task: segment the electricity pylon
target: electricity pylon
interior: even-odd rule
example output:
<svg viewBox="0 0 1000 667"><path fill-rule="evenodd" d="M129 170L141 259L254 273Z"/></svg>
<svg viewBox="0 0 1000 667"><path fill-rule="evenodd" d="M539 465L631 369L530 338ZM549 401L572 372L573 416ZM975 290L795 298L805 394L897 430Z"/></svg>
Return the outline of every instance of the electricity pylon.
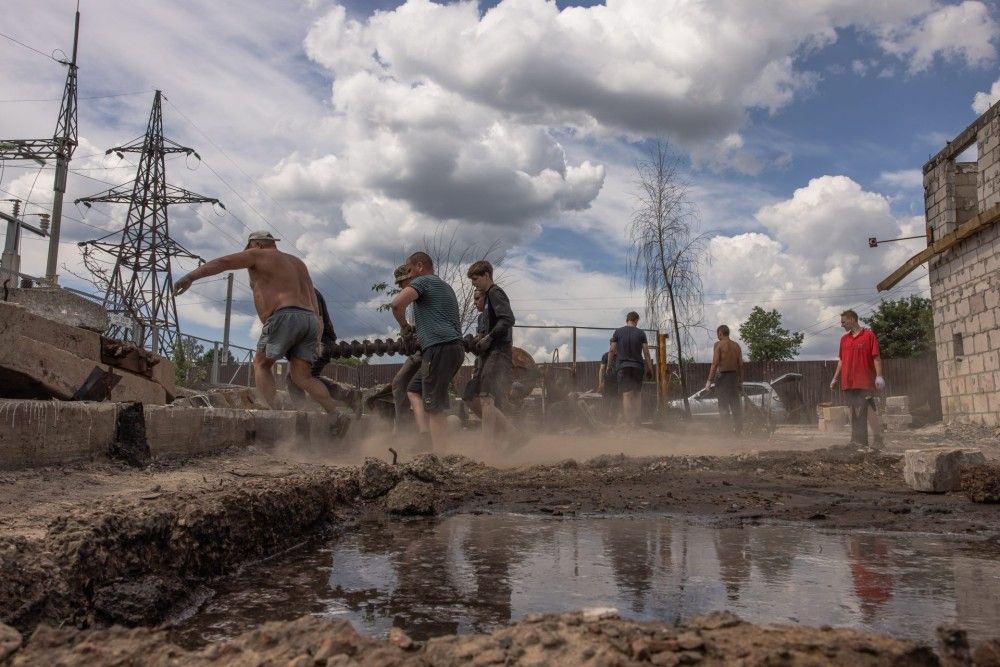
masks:
<svg viewBox="0 0 1000 667"><path fill-rule="evenodd" d="M188 203L209 203L223 205L217 199L200 195L166 183L165 155L178 153L200 157L194 150L163 137L161 92L157 89L145 135L126 144L108 149L107 154L139 153L140 157L134 182L115 187L96 195L75 200L87 206L97 202L129 203L128 216L118 244L99 240L81 242L81 246L93 246L115 256L114 268L109 278L104 305L109 312L123 315L140 326L138 335L120 320L111 325L109 337L139 342L152 352L169 354L179 342L179 331L171 270L171 259L176 257L201 258L189 252L170 237L168 225L168 207L173 204Z"/></svg>

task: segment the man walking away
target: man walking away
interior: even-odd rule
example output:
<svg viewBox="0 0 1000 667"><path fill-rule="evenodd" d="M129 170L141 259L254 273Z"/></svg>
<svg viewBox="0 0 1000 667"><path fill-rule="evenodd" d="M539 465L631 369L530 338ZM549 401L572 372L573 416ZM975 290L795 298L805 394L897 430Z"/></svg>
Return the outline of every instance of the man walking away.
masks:
<svg viewBox="0 0 1000 667"><path fill-rule="evenodd" d="M609 353L605 352L602 356L598 372L598 377L597 392L602 394L605 415L609 422L614 422L619 413L619 392L616 369L610 366L608 362Z"/></svg>
<svg viewBox="0 0 1000 667"><path fill-rule="evenodd" d="M442 453L447 439L447 424L445 411L449 406L449 385L464 361L458 302L453 289L433 273L433 262L427 253L417 252L408 257L407 264L411 278L411 283L392 300L391 309L404 337L415 334L422 352L420 372L422 381L421 394L428 421L433 449ZM414 326L407 322L406 309L412 302Z"/></svg>
<svg viewBox="0 0 1000 667"><path fill-rule="evenodd" d="M841 337L838 363L830 387L835 388L839 376L842 389L845 393L851 417L852 433L852 445L868 447L868 414L869 400L878 391L882 391L885 387L878 343L875 334L870 330L860 326L857 313L852 310L846 310L841 315L841 325L847 332Z"/></svg>
<svg viewBox="0 0 1000 667"><path fill-rule="evenodd" d="M174 283L174 295L181 295L189 289L194 281L228 271L247 269L258 316L264 324L253 362L257 389L268 403L273 406L276 392L272 368L277 359L289 358L291 380L307 393L329 413L337 416L336 427L342 429L342 421L324 384L311 375L311 366L317 359L317 346L323 334L321 315L314 287L305 264L295 256L277 250L275 238L268 231L256 231L250 234L246 248L241 252L211 260Z"/></svg>
<svg viewBox="0 0 1000 667"><path fill-rule="evenodd" d="M736 436L742 432L742 397L743 365L742 352L739 344L731 340L729 326L722 324L717 329L717 341L713 348L713 358L705 388L710 388L714 377L716 384L716 393L721 421L724 429L727 422L731 420L731 427Z"/></svg>
<svg viewBox="0 0 1000 667"><path fill-rule="evenodd" d="M618 387L622 397L624 418L627 427L637 426L639 422L641 406L641 391L644 377L643 370L645 366L645 377L652 377L653 369L645 332L638 328L639 314L633 311L626 315L626 325L616 330L612 336L608 356L607 365L617 368Z"/></svg>
<svg viewBox="0 0 1000 667"><path fill-rule="evenodd" d="M502 405L509 392L513 369L512 358L512 336L515 319L507 294L493 280L493 267L489 261L481 260L470 265L467 274L474 287L485 295L484 314L486 318L486 333L477 342L476 349L482 358L482 368L480 376L479 399L482 412L482 432L484 445L495 444L498 424L510 437L517 433L509 420L502 412Z"/></svg>
<svg viewBox="0 0 1000 667"><path fill-rule="evenodd" d="M394 416L393 431L394 435L401 435L401 425L405 417L409 413L411 404L408 397L408 388L420 368L422 357L421 353L418 349L414 354L407 357L400 368L392 379L391 386L394 405ZM394 281L397 287L401 291L410 285L411 279L407 266L403 263L394 270Z"/></svg>
<svg viewBox="0 0 1000 667"><path fill-rule="evenodd" d="M316 361L311 365L310 374L324 384L329 392L331 388L320 374L332 358L333 348L337 340L335 331L325 300L317 288L315 294L323 327L320 349ZM287 389L290 395L296 402L304 398L304 392L293 382L288 382Z"/></svg>

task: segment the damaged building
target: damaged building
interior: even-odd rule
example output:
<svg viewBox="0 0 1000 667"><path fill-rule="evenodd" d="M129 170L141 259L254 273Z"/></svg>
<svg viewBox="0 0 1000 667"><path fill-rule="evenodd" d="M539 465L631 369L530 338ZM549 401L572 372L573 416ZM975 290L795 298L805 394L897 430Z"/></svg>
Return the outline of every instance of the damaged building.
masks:
<svg viewBox="0 0 1000 667"><path fill-rule="evenodd" d="M997 325L1000 302L1000 219L1000 105L998 101L923 166L927 246L879 284L879 290L889 289L922 264L928 264L943 419L1000 426L1000 330ZM976 161L958 161L972 145L976 150Z"/></svg>

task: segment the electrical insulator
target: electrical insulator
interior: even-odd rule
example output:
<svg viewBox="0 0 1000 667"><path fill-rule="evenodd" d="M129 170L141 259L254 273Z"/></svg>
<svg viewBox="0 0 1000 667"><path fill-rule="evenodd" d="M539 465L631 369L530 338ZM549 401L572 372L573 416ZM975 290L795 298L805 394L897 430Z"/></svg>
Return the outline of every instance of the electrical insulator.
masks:
<svg viewBox="0 0 1000 667"><path fill-rule="evenodd" d="M44 233L48 234L49 230L50 222L50 215L46 213L39 214L39 224L40 228Z"/></svg>
<svg viewBox="0 0 1000 667"><path fill-rule="evenodd" d="M13 202L13 217L18 219L20 211L21 201L14 199Z"/></svg>

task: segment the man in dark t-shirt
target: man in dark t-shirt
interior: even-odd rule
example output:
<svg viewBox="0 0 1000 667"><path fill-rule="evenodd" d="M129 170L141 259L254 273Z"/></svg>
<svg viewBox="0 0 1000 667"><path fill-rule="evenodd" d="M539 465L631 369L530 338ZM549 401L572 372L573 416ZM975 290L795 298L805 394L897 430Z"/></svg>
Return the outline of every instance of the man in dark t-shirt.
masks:
<svg viewBox="0 0 1000 667"><path fill-rule="evenodd" d="M618 384L622 399L625 424L630 427L638 424L640 415L641 401L641 390L644 377L652 377L653 369L645 332L638 328L639 314L633 311L626 315L626 325L616 330L612 336L608 357L608 365L617 367Z"/></svg>

